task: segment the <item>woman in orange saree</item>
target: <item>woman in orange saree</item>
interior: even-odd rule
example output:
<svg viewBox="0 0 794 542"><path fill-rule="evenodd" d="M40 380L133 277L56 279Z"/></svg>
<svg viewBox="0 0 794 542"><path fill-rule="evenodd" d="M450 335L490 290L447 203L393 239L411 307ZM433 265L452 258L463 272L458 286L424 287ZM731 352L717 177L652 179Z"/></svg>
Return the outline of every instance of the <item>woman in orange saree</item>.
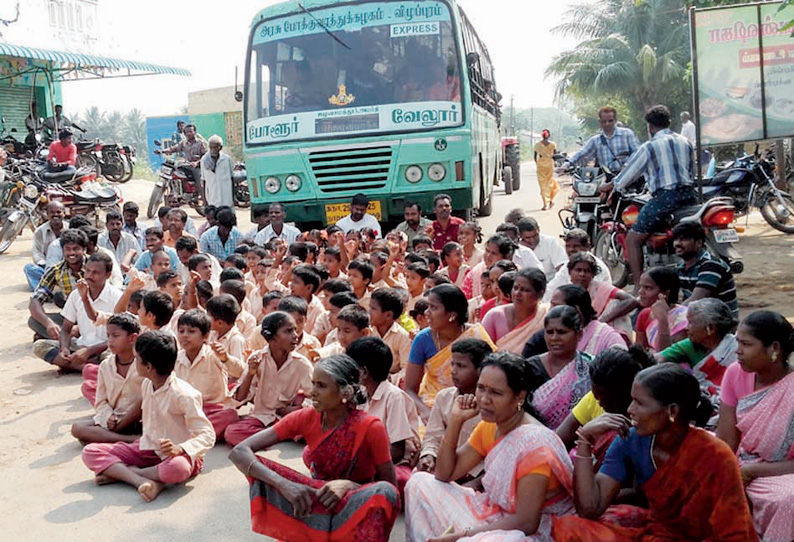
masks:
<svg viewBox="0 0 794 542"><path fill-rule="evenodd" d="M233 449L230 458L237 468L246 475L250 484L252 529L257 533L291 542L339 542L353 540L360 542L387 542L400 506L394 467L391 460L388 436L380 420L356 408L366 400L366 394L359 384L360 372L354 361L344 354L323 359L315 365L311 395L313 406L291 413L272 426L248 438ZM282 441L302 438L308 443L303 457L311 472L310 477L254 453Z"/></svg>
<svg viewBox="0 0 794 542"><path fill-rule="evenodd" d="M550 542L551 517L574 513L571 498L571 463L559 438L539 422L531 405L531 392L541 381L524 359L514 354L499 352L485 357L478 380L476 396L462 395L457 398L439 450L434 476L428 473L415 473L406 485L406 537L409 542ZM450 482L459 478L484 459L485 474L482 480L484 492ZM463 423L479 413L482 419L466 443L456 448Z"/></svg>
<svg viewBox="0 0 794 542"><path fill-rule="evenodd" d="M511 294L512 303L496 307L489 311L483 320L483 326L500 351L507 351L517 354L521 354L526 343L536 332L542 329L547 307L541 300L545 291L546 283L545 275L540 269L531 268L519 271L516 275Z"/></svg>
<svg viewBox="0 0 794 542"><path fill-rule="evenodd" d="M616 424L614 428L623 435L612 443L599 473L594 472L592 450L597 435L579 430L574 469L574 501L580 517L555 518L552 534L556 542L758 542L743 489L737 461L729 447L706 431L689 426L694 417L704 421L711 413L710 403L702 399L697 379L676 364L664 363L644 370L637 375L632 388L632 402L628 410L633 427L628 431L625 425ZM647 498L649 509L621 505L610 507L624 483L630 482L632 477Z"/></svg>
<svg viewBox="0 0 794 542"><path fill-rule="evenodd" d="M419 332L413 340L405 377L405 391L412 397L424 422L428 421L431 408L439 391L453 385L450 373L452 356L451 345L458 340L464 338L475 338L483 340L494 346L485 329L480 324L468 325L468 301L460 288L450 284L442 284L430 290L427 297L429 307L426 313L429 327Z"/></svg>

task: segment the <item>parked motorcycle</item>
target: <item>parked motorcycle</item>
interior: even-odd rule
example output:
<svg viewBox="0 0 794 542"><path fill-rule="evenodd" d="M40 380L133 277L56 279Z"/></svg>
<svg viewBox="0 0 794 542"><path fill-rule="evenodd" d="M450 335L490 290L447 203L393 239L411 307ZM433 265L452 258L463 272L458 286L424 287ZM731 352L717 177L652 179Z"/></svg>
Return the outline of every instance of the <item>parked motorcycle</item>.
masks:
<svg viewBox="0 0 794 542"><path fill-rule="evenodd" d="M737 216L747 216L753 207L759 208L764 219L774 228L788 234L794 233L794 198L789 194L779 189L774 182L776 164L773 156L769 150L764 157L758 158L754 155L745 155L732 162L723 165L714 176L703 180L703 192L704 200L720 197L730 197L733 201Z"/></svg>
<svg viewBox="0 0 794 542"><path fill-rule="evenodd" d="M608 208L607 201L607 195L599 191L601 185L609 180L609 174L602 168L581 166L567 172L573 171L572 180L573 191L571 197L571 205L558 211L558 216L565 230L579 228L587 232L591 240L594 240L602 220L601 214L604 209Z"/></svg>
<svg viewBox="0 0 794 542"><path fill-rule="evenodd" d="M721 259L727 263L735 275L741 273L745 269L740 255L733 245L739 238L736 229L732 227L735 217L735 210L730 198L715 198L702 204L683 207L670 216L669 223L650 236L643 248L645 269L659 265L673 265L680 261L674 251L672 227L679 223L696 222L703 226L706 232L706 248L712 255ZM611 199L614 218L604 223L599 229L594 242L594 253L608 265L614 285L621 288L628 284L630 276L630 268L628 264L626 238L641 209L651 199L649 194L613 194Z"/></svg>
<svg viewBox="0 0 794 542"><path fill-rule="evenodd" d="M95 181L95 172L81 168L74 172L67 171L54 173L46 171L46 166L39 161L29 159L10 162L6 169L6 181L0 184L0 220L3 224L0 228L0 254L6 251L27 225L33 230L46 220L46 207L50 201L61 201L65 207L67 219L79 215L85 216L98 225L101 215L111 210L120 211L121 194L116 188L103 186Z"/></svg>
<svg viewBox="0 0 794 542"><path fill-rule="evenodd" d="M120 153L124 162L124 176L117 182L125 183L132 178L134 171L134 166L137 160L135 147L131 145L125 145L121 147Z"/></svg>
<svg viewBox="0 0 794 542"><path fill-rule="evenodd" d="M126 172L125 168L126 166L119 146L114 143L104 143L98 139L92 140L78 140L76 144L78 152L78 166L93 168L97 174L105 177L108 181L115 182L120 182L125 176Z"/></svg>
<svg viewBox="0 0 794 542"><path fill-rule="evenodd" d="M164 155L162 164L159 171L159 176L152 191L147 209L147 218L153 218L162 202L169 196L173 194L179 198L180 204L187 204L203 216L203 209L205 204L199 180L194 178L193 171L183 160L178 163L172 158ZM162 142L158 140L154 140L154 144L160 148Z"/></svg>
<svg viewBox="0 0 794 542"><path fill-rule="evenodd" d="M249 189L247 179L247 172L244 162L237 162L234 166L232 173L232 181L234 202L236 206L243 208L249 207L251 203Z"/></svg>

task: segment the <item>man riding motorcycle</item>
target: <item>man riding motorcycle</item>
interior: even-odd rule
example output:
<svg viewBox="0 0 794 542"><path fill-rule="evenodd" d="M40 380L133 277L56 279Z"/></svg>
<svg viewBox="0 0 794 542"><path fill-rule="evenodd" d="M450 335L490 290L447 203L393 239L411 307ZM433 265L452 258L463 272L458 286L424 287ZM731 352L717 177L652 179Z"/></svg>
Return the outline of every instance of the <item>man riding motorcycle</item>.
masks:
<svg viewBox="0 0 794 542"><path fill-rule="evenodd" d="M617 111L612 107L606 107L600 108L598 115L601 132L590 138L581 150L572 156L568 161L573 165L582 164L594 159L613 176L620 172L626 162L637 150L640 146L640 141L631 129L617 126Z"/></svg>
<svg viewBox="0 0 794 542"><path fill-rule="evenodd" d="M184 167L188 168L193 175L193 177L201 188L202 194L202 199L204 199L204 188L201 175L200 164L201 157L207 152L207 146L203 139L197 138L196 127L192 124L187 124L184 129L184 133L185 139L166 149L155 149L154 154L164 154L183 153L187 163Z"/></svg>
<svg viewBox="0 0 794 542"><path fill-rule="evenodd" d="M698 202L694 186L694 150L692 144L684 137L671 131L671 113L665 105L657 105L648 110L645 116L650 139L634 153L614 180L601 186L601 191L607 192L613 189L623 191L643 175L652 198L641 210L627 237L628 260L635 286L635 294L639 289L639 278L642 274L643 262L643 245L654 231L674 210Z"/></svg>

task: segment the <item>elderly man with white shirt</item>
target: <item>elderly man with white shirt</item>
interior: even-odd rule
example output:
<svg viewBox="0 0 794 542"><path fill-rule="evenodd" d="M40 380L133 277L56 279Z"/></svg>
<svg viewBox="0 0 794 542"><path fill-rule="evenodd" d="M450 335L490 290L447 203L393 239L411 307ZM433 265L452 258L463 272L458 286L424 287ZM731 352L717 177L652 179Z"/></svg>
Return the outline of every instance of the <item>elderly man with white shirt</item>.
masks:
<svg viewBox="0 0 794 542"><path fill-rule="evenodd" d="M254 241L256 245L263 246L275 238L282 239L289 245L296 241L302 233L299 229L292 225L285 223L286 216L286 212L283 204L276 202L269 205L268 213L270 220L270 224L264 227L256 236Z"/></svg>
<svg viewBox="0 0 794 542"><path fill-rule="evenodd" d="M576 228L567 232L564 237L565 246L565 250L569 258L574 254L580 252L589 252L591 248L591 243L590 238L586 231ZM555 291L561 286L566 285L571 283L569 272L567 265L563 265L548 284L543 299L544 302L549 302ZM593 254L599 268L599 272L594 279L601 282L612 283L612 278L608 268L603 261Z"/></svg>
<svg viewBox="0 0 794 542"><path fill-rule="evenodd" d="M111 257L105 253L97 252L89 257L84 270L84 278L78 281L76 290L71 292L62 310L63 322L58 340L41 339L34 342L34 354L64 371L79 371L88 363L97 363L101 354L107 349L107 332L105 326L98 326L93 322L98 312L113 313L116 305L122 294L120 290L111 285L109 281L113 264ZM79 330L79 336L73 339L72 332L75 325Z"/></svg>
<svg viewBox="0 0 794 542"><path fill-rule="evenodd" d="M535 255L540 262L541 268L550 282L553 279L557 271L568 262L568 257L562 245L556 238L541 234L538 222L534 218L526 217L518 221L519 237L520 244L533 250Z"/></svg>

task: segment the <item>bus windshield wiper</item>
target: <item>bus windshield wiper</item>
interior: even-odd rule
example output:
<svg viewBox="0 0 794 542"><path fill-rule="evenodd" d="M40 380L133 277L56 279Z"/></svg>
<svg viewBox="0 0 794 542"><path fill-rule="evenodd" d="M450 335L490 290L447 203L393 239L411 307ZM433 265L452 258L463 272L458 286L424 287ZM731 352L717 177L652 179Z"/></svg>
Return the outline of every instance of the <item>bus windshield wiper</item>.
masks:
<svg viewBox="0 0 794 542"><path fill-rule="evenodd" d="M323 30L337 42L347 49L351 51L351 47L349 46L332 32L323 22L318 19L308 10L304 7L302 3L298 2L298 5L301 9L304 12L312 18Z"/></svg>

